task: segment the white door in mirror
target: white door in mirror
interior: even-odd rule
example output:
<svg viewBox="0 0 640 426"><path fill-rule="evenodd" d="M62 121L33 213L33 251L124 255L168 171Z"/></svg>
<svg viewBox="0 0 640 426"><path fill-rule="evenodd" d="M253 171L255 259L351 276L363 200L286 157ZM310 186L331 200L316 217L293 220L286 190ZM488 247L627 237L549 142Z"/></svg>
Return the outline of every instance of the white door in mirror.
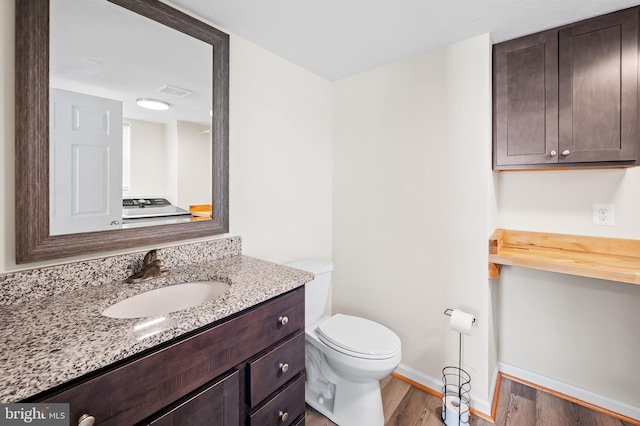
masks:
<svg viewBox="0 0 640 426"><path fill-rule="evenodd" d="M50 235L56 235L113 229L113 222L121 222L122 154L122 102L60 89L51 89L51 115L50 135L52 147L50 151L51 176L50 181Z"/></svg>

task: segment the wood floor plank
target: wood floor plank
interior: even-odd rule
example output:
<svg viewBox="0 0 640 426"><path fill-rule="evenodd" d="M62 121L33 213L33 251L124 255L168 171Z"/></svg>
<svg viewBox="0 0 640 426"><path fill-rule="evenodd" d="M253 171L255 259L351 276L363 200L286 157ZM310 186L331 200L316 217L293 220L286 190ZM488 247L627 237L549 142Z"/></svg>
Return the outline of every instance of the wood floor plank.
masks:
<svg viewBox="0 0 640 426"><path fill-rule="evenodd" d="M610 416L604 413L592 410L586 407L580 406L579 409L583 418L587 418L592 419L594 426L632 426L616 418Z"/></svg>
<svg viewBox="0 0 640 426"><path fill-rule="evenodd" d="M394 377L390 375L380 380L380 386L382 392L386 386L390 383L393 382Z"/></svg>
<svg viewBox="0 0 640 426"><path fill-rule="evenodd" d="M507 401L507 411L504 426L535 426L536 412L536 406L535 402L521 396L511 393L510 393Z"/></svg>
<svg viewBox="0 0 640 426"><path fill-rule="evenodd" d="M335 426L337 425L312 408L307 405L304 414L304 424L307 426Z"/></svg>
<svg viewBox="0 0 640 426"><path fill-rule="evenodd" d="M436 405L440 406L439 399L421 390L411 386L405 396L391 416L388 421L385 422L385 426L442 426L442 421L430 407Z"/></svg>
<svg viewBox="0 0 640 426"><path fill-rule="evenodd" d="M473 415L472 415L469 422L470 426L494 426L498 423L491 422L480 417Z"/></svg>
<svg viewBox="0 0 640 426"><path fill-rule="evenodd" d="M327 426L328 419L321 415L316 411L307 405L305 408L305 426Z"/></svg>
<svg viewBox="0 0 640 426"><path fill-rule="evenodd" d="M429 411L434 414L436 419L442 424L442 399L438 397L432 395L420 390L420 391L428 396L425 396L426 400L426 406Z"/></svg>
<svg viewBox="0 0 640 426"><path fill-rule="evenodd" d="M569 401L565 401L564 407L564 412L566 417L571 425L590 426L596 426L596 421L594 415L594 411L586 408L574 403Z"/></svg>
<svg viewBox="0 0 640 426"><path fill-rule="evenodd" d="M509 401L509 397L511 390L511 386L514 382L507 380L503 378L501 382L496 413L496 424L505 424L507 417L508 405L504 402Z"/></svg>
<svg viewBox="0 0 640 426"><path fill-rule="evenodd" d="M593 414L595 419L595 426L634 426L630 423L626 422L614 417L608 415L602 412L594 411L593 410ZM586 407L582 407L584 410L590 410Z"/></svg>
<svg viewBox="0 0 640 426"><path fill-rule="evenodd" d="M510 389L510 392L515 395L521 397L530 401L536 402L537 396L538 391L537 390L518 382L512 382Z"/></svg>
<svg viewBox="0 0 640 426"><path fill-rule="evenodd" d="M389 420L397 408L401 403L409 391L413 387L409 384L401 380L389 376L381 381L381 391L384 396L383 399L383 409L385 422L389 421Z"/></svg>
<svg viewBox="0 0 640 426"><path fill-rule="evenodd" d="M536 426L575 426L575 423L570 423L564 414L564 406L567 402L546 392L538 391L536 409Z"/></svg>
<svg viewBox="0 0 640 426"><path fill-rule="evenodd" d="M308 405L306 405L305 414L305 426L338 426L335 424Z"/></svg>

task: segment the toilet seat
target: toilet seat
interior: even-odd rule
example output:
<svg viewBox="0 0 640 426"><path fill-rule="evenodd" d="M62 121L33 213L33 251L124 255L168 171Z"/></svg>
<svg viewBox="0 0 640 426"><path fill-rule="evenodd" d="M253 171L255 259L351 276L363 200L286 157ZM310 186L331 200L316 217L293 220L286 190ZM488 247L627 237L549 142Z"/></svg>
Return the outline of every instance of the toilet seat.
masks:
<svg viewBox="0 0 640 426"><path fill-rule="evenodd" d="M358 317L340 314L336 314L319 325L316 329L317 336L323 343L335 350L354 357L379 360L392 358L400 351L401 343L397 335L392 331L384 326L373 321Z"/></svg>

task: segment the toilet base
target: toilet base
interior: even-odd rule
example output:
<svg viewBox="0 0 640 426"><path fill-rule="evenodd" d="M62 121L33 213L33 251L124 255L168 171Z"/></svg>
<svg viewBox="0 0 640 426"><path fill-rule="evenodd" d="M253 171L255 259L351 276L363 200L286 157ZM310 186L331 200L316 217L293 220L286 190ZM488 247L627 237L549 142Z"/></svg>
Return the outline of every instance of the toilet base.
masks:
<svg viewBox="0 0 640 426"><path fill-rule="evenodd" d="M306 403L339 426L384 426L384 416L379 381L374 381L363 383L353 383L336 376L331 378L330 387L334 390L327 395L334 398L328 398L312 383L306 382L305 387L305 399Z"/></svg>

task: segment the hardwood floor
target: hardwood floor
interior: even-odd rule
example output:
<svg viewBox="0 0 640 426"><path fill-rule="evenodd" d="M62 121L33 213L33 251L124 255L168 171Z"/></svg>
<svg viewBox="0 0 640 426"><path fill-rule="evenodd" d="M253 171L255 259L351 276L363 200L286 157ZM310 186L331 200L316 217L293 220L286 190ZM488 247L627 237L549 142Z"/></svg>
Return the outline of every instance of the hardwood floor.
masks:
<svg viewBox="0 0 640 426"><path fill-rule="evenodd" d="M502 379L496 417L496 425L501 426L586 426L632 426L632 423L628 423L607 415L536 389L506 378ZM483 420L486 423L477 423L484 425L491 424Z"/></svg>
<svg viewBox="0 0 640 426"><path fill-rule="evenodd" d="M503 377L501 384L495 426L632 426L633 425L527 386ZM441 426L441 403L440 399L394 377L390 376L381 381L381 387L386 426ZM335 426L335 424L308 406L304 417L306 426ZM478 426L487 426L495 424L472 414L469 425Z"/></svg>

